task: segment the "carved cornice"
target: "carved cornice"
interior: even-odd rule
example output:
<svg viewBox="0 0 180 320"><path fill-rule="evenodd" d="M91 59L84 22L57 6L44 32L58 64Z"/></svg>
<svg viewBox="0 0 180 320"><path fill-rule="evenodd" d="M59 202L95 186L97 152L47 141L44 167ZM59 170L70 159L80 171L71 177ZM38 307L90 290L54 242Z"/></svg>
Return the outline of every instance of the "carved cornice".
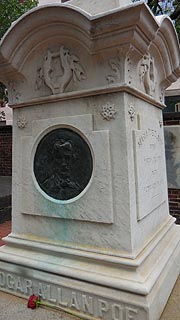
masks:
<svg viewBox="0 0 180 320"><path fill-rule="evenodd" d="M6 82L10 81L13 73L13 79L21 77L27 81L28 93L32 98L48 96L51 90L53 95L70 91L93 90L94 86L100 88L109 82L109 85L128 84L152 96L158 101L162 100L162 91L180 76L179 55L179 47L175 30L169 18L154 18L145 4L139 1L130 6L118 9L109 13L91 16L77 8L59 4L34 9L24 15L13 24L0 43L0 65L1 75L6 69ZM51 63L55 55L64 69L58 79L52 75ZM24 70L34 55L36 57L37 73L36 79L29 79L29 70ZM150 72L142 72L143 59L150 64L149 68ZM36 53L37 51L41 56L47 54L44 62L40 64L40 57ZM121 55L121 51L129 47L129 51L125 55ZM24 89L18 87L18 93L23 94ZM96 79L91 71L93 67L96 71ZM64 55L68 47L68 58ZM158 76L156 80L156 70L158 66ZM24 99L22 95L19 100L23 102ZM82 60L86 54L86 62ZM14 99L10 104L15 104ZM77 80L78 85L73 81ZM116 56L115 52L120 52ZM33 88L30 86L34 83ZM85 78L85 81L80 81ZM42 87L45 83L45 88Z"/></svg>
<svg viewBox="0 0 180 320"><path fill-rule="evenodd" d="M109 93L115 93L120 92L125 93L129 93L138 98L157 107L157 108L164 109L165 107L164 103L159 102L152 97L135 88L133 88L127 85L112 85L108 87L106 86L102 87L76 91L59 94L53 95L55 96L50 95L45 97L29 99L20 103L12 104L10 104L10 107L14 109L17 108L33 106L44 104L46 103L46 104L59 101L63 101L82 98L93 96L101 95Z"/></svg>

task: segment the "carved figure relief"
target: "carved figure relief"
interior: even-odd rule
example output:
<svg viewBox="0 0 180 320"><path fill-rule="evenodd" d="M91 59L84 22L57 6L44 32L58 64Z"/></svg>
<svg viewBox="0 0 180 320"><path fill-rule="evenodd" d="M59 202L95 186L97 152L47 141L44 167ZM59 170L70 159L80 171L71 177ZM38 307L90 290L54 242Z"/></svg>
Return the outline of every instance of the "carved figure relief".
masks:
<svg viewBox="0 0 180 320"><path fill-rule="evenodd" d="M67 128L60 128L52 131L45 136L40 142L37 148L34 160L34 173L40 187L46 194L55 199L60 200L68 200L73 198L80 194L86 187L90 179L92 174L93 162L91 152L89 147L85 140L77 133Z"/></svg>
<svg viewBox="0 0 180 320"><path fill-rule="evenodd" d="M115 105L114 104L110 104L109 101L107 104L102 107L102 109L101 114L103 118L109 121L109 120L114 119L115 119L117 112L115 109Z"/></svg>
<svg viewBox="0 0 180 320"><path fill-rule="evenodd" d="M44 83L50 88L53 94L63 93L68 85L72 80L75 82L87 79L86 78L85 72L79 61L78 57L70 53L70 51L63 46L61 46L58 52L52 52L48 50L46 55L45 55L42 68L38 68L36 80L35 85L35 89L38 90L41 88Z"/></svg>
<svg viewBox="0 0 180 320"><path fill-rule="evenodd" d="M139 74L141 83L143 83L145 90L146 93L150 95L152 95L155 90L156 81L155 77L155 70L154 61L152 57L151 57L149 53L145 54L147 55L144 55L140 62L139 69Z"/></svg>
<svg viewBox="0 0 180 320"><path fill-rule="evenodd" d="M23 129L26 127L27 127L28 122L25 117L21 116L23 117L19 117L18 121L17 119L17 124L18 128Z"/></svg>

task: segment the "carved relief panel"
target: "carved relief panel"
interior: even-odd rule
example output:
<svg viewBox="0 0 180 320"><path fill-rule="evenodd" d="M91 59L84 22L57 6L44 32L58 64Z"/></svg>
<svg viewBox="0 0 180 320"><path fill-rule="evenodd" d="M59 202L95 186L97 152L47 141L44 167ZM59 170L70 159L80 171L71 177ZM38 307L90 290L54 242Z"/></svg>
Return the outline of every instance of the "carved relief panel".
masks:
<svg viewBox="0 0 180 320"><path fill-rule="evenodd" d="M53 94L63 93L68 86L71 81L76 82L81 81L86 79L86 75L85 71L80 62L78 57L70 52L70 50L61 45L58 51L54 51L48 50L43 59L42 66L37 69L35 84L35 90L39 90L43 85L45 85L50 88Z"/></svg>

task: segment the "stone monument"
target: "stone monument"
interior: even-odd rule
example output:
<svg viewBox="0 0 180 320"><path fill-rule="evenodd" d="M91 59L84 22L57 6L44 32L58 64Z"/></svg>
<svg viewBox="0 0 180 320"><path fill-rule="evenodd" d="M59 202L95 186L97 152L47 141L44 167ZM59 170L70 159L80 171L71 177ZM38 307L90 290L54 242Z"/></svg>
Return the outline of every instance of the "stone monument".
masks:
<svg viewBox="0 0 180 320"><path fill-rule="evenodd" d="M168 210L168 205L162 118L162 110L164 106L164 89L180 76L179 47L176 32L169 18L165 16L155 18L144 2L118 1L89 1L74 0L63 3L55 3L33 9L14 23L2 40L0 46L0 68L1 80L7 85L14 123L13 144L13 211L12 232L5 240L5 246L0 249L0 289L22 297L40 293L42 299L54 305L74 310L85 319L124 320L158 320L179 274L180 256L180 232Z"/></svg>

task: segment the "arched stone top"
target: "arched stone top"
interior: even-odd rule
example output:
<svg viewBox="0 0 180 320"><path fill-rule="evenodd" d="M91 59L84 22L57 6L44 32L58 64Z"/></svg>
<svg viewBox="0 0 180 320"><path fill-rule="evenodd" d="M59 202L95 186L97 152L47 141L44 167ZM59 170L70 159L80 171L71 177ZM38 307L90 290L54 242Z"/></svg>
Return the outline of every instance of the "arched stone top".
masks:
<svg viewBox="0 0 180 320"><path fill-rule="evenodd" d="M159 45L159 49L161 53L161 56L164 57L164 62L166 56L168 60L169 58L169 65L170 63L169 70L168 69L169 73L167 71L166 77L170 79L168 80L173 82L175 81L173 77L178 78L180 75L180 48L178 40L178 36L176 31L171 20L168 16L165 15L157 17L156 18L159 24L159 27L156 38L160 41L161 41L163 46ZM172 69L174 71L171 80L171 73Z"/></svg>
<svg viewBox="0 0 180 320"><path fill-rule="evenodd" d="M169 18L163 16L155 18L147 6L140 1L130 6L119 8L106 13L93 16L79 8L66 4L56 4L38 7L25 14L13 24L0 42L0 79L6 83L10 90L15 87L14 92L18 93L18 99L10 99L10 104L19 103L31 98L41 97L77 91L87 90L124 85L136 88L157 100L162 102L162 91L180 76L179 55L179 46L177 36L173 25ZM56 68L51 66L53 60L60 65L59 74L50 79ZM25 90L28 85L29 97ZM148 72L144 73L146 68L150 68ZM62 77L64 82L60 84Z"/></svg>

